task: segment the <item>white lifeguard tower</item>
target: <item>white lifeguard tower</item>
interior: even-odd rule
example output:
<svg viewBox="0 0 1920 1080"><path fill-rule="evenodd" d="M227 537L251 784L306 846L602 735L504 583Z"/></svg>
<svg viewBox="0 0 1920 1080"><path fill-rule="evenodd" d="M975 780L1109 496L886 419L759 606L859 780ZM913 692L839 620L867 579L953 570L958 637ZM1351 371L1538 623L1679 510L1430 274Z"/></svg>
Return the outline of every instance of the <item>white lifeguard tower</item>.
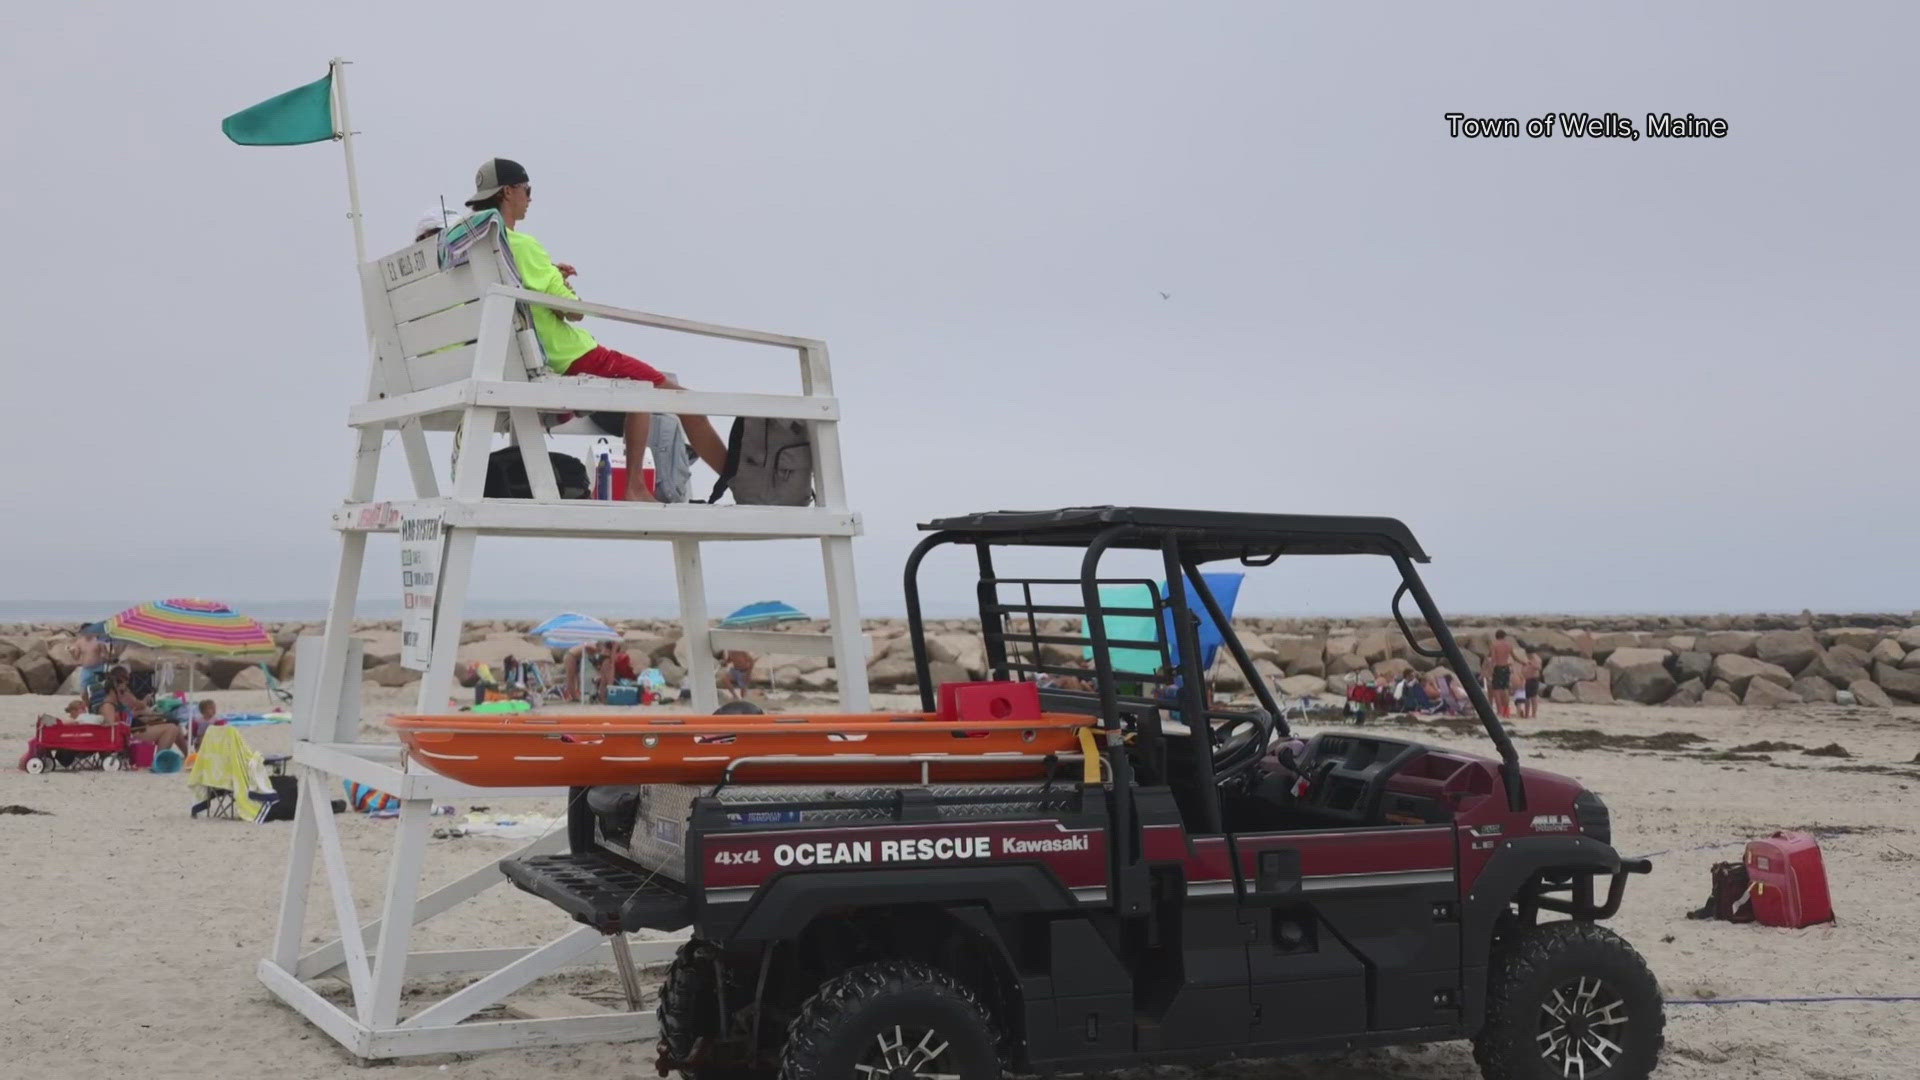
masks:
<svg viewBox="0 0 1920 1080"><path fill-rule="evenodd" d="M565 789L474 788L407 763L398 744L360 741L361 649L351 630L370 535L406 531L405 545L426 555L425 612L409 612L417 634L406 646L425 673L419 687L419 712L446 711L476 544L481 536L658 540L672 544L695 711L711 712L716 702L714 651L730 648L832 657L842 713L867 712L866 641L860 630L851 549L861 523L847 505L827 348L818 340L706 324L524 291L497 223L480 228L452 265L442 266L440 241L431 239L361 265L362 297L372 357L367 399L349 414L358 438L347 497L333 515L341 552L324 636L299 642L293 761L299 777L299 807L272 953L257 965L258 978L276 995L361 1059L653 1037L654 1015L638 1008L636 964L668 959L677 941L628 943L584 926L542 946L412 951L412 928L505 881L494 861L423 896L420 878L434 802L566 795ZM816 502L807 506L651 504L560 499L541 415L564 411L764 417L804 421L810 434ZM790 350L798 361L798 395L660 391L646 384L551 374L523 313L530 303L616 322ZM814 538L821 546L831 631L813 635L710 629L700 555L706 542ZM342 780L356 781L400 799L401 808L379 917L364 922L355 905L330 803ZM628 1008L577 1015L470 1020L534 981L566 967L612 961L620 969ZM503 418L519 446L534 498L494 499L483 496L491 440ZM397 429L416 495L410 501L374 502L376 474L391 429ZM324 867L339 939L305 950L306 901L317 858ZM476 982L402 1015L402 989L408 979L480 974ZM448 494L443 492L423 432L460 431ZM343 1008L309 984L326 977L346 982L351 1001ZM530 844L528 851L561 850L568 838L561 829Z"/></svg>

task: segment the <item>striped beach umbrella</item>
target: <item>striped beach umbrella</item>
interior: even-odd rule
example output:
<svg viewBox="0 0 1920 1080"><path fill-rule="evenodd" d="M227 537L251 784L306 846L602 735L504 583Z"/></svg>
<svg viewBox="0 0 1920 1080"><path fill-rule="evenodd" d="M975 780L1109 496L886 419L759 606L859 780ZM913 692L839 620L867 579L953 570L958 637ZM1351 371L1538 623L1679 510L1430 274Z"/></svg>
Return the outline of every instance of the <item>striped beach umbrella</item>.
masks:
<svg viewBox="0 0 1920 1080"><path fill-rule="evenodd" d="M807 621L809 616L788 604L776 601L769 601L746 605L726 617L719 625L724 629L744 629L775 626L786 622Z"/></svg>
<svg viewBox="0 0 1920 1080"><path fill-rule="evenodd" d="M568 612L557 615L535 627L532 633L550 647L568 647L589 642L622 640L622 635L600 620L580 614Z"/></svg>
<svg viewBox="0 0 1920 1080"><path fill-rule="evenodd" d="M110 638L162 650L216 656L274 655L278 650L274 640L262 624L218 601L192 598L177 598L139 604L105 620L104 631Z"/></svg>

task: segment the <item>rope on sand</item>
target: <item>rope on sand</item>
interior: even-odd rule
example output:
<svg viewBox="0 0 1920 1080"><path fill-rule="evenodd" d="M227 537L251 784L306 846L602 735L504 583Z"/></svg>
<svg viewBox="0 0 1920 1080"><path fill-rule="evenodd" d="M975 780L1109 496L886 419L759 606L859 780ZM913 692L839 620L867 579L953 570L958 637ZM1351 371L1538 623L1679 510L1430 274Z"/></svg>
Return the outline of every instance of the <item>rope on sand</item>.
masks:
<svg viewBox="0 0 1920 1080"><path fill-rule="evenodd" d="M1724 1005L1747 1004L1803 1003L1865 1002L1920 1002L1920 995L1832 995L1824 996L1757 997L1701 999L1666 999L1665 1005Z"/></svg>

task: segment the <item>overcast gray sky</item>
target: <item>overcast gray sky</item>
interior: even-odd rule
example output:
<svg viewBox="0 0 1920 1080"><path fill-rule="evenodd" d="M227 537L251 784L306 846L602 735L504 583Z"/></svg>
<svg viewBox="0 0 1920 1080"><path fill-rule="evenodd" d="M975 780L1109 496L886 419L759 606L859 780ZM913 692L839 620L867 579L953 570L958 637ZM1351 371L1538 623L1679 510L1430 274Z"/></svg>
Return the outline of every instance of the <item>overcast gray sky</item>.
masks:
<svg viewBox="0 0 1920 1080"><path fill-rule="evenodd" d="M1443 606L1463 611L1905 610L1920 606L1912 545L1917 241L1911 4L1395 5L1025 3L733 5L624 3L17 4L0 47L7 225L2 615L24 601L199 595L255 600L323 597L335 564L327 516L348 478L347 408L364 387L365 363L339 147L237 148L218 132L223 115L320 76L329 55L346 55L371 251L399 248L423 208L464 196L480 160L502 154L527 165L537 191L526 229L579 269L582 293L621 306L825 338L833 348L852 498L868 529L857 549L865 610L900 610L898 571L918 521L951 511L1109 502L1402 516L1436 558L1429 577ZM658 544L483 541L476 604L590 599L608 614L671 610L669 551ZM1715 141L1452 140L1443 114L1524 118L1566 110L1723 116L1731 134ZM610 329L601 336L706 388L795 387L779 356ZM715 605L771 598L819 604L818 558L804 547L737 545L708 561ZM1387 599L1381 568L1320 563L1248 584L1242 610L1373 612ZM367 596L397 595L397 559L389 540L375 545ZM929 582L940 608L964 604L967 566L955 559ZM382 489L405 494L397 445Z"/></svg>

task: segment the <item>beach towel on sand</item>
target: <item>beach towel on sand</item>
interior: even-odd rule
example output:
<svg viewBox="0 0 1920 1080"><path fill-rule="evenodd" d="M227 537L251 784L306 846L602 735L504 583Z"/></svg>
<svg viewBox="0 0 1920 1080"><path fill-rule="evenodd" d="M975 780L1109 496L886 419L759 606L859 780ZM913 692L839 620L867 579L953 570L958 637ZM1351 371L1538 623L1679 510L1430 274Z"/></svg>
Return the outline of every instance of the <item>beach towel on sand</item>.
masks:
<svg viewBox="0 0 1920 1080"><path fill-rule="evenodd" d="M207 729L188 777L188 782L195 786L201 799L210 799L216 790L232 793L236 818L258 823L264 820L272 799L273 786L267 776L262 756L252 749L238 730L228 725L217 725Z"/></svg>

